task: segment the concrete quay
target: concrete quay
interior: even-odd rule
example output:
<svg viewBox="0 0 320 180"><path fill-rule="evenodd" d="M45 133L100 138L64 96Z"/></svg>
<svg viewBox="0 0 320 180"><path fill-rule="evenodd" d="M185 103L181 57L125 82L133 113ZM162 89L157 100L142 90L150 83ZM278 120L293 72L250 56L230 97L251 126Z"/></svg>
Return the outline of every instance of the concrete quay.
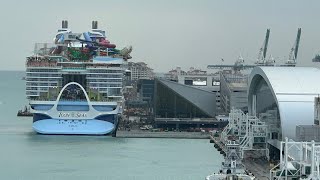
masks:
<svg viewBox="0 0 320 180"><path fill-rule="evenodd" d="M171 131L165 132L166 131L158 132L153 132L140 130L136 130L126 131L118 130L117 133L117 137L120 138L170 138L189 139L209 139L209 133L197 132L175 132Z"/></svg>

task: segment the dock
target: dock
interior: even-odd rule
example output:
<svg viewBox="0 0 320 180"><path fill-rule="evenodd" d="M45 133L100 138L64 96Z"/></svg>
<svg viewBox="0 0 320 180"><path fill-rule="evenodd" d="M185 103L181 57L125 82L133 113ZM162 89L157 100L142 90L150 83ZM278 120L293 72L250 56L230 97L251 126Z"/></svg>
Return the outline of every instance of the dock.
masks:
<svg viewBox="0 0 320 180"><path fill-rule="evenodd" d="M270 173L271 166L270 168L270 163L266 158L252 157L245 157L242 161L246 168L248 172L251 172L257 178L255 179L261 180L265 180L269 179ZM247 151L247 156L251 153L251 152L248 152ZM255 153L256 152L252 152L253 153Z"/></svg>
<svg viewBox="0 0 320 180"><path fill-rule="evenodd" d="M256 178L256 179L260 180L269 179L269 175L270 169L269 162L266 158L262 158L260 157L264 155L258 153L258 152L253 151L251 152L246 152L246 158L243 159L242 162L245 166L248 173L252 173ZM224 157L226 153L226 149L223 143L219 140L221 138L219 137L215 137L211 135L210 136L210 142L215 144L214 145L214 146Z"/></svg>
<svg viewBox="0 0 320 180"><path fill-rule="evenodd" d="M164 131L158 132L153 132L145 130L132 130L128 131L122 130L118 130L117 133L117 137L120 138L168 138L187 139L209 139L209 135L210 136L208 133L196 132L183 132L175 131L177 132L171 131L167 131L169 132Z"/></svg>

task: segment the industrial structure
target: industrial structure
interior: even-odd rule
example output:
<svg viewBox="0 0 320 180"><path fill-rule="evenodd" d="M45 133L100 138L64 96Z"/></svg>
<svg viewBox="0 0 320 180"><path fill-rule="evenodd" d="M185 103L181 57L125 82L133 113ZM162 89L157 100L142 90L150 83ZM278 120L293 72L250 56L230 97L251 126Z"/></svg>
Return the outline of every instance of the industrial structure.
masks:
<svg viewBox="0 0 320 180"><path fill-rule="evenodd" d="M276 62L274 58L273 58L271 54L269 59L267 59L267 53L269 41L270 33L270 29L267 29L264 41L262 46L259 50L257 59L255 63L256 64L245 64L245 61L241 54L233 65L226 65L222 64L210 65L207 66L208 69L218 69L223 70L230 69L234 71L235 72L239 72L239 71L248 69L250 70L256 66L276 66ZM296 66L298 53L300 42L301 32L301 28L298 28L298 30L296 38L293 46L290 51L288 59L285 63L284 65L279 65L282 66ZM320 55L318 58L320 62Z"/></svg>
<svg viewBox="0 0 320 180"><path fill-rule="evenodd" d="M266 156L266 159L271 159L277 163L270 171L270 179L286 180L301 179L309 180L314 179L320 179L319 163L320 157L320 144L312 140L320 141L320 129L318 124L320 111L320 84L314 83L320 75L320 70L316 68L298 67L263 67L254 67L249 77L248 102L248 114L238 109L231 109L229 116L229 123L222 132L217 141L216 147L224 154L226 154L226 148L231 141L240 150L239 155L240 159L245 159L252 155L257 155Z"/></svg>
<svg viewBox="0 0 320 180"><path fill-rule="evenodd" d="M232 109L229 115L229 123L224 129L221 134L221 142L226 145L230 139L235 141L239 145L240 151L240 158L244 158L245 151L256 150L263 151L269 160L269 151L267 146L267 142L269 133L268 131L268 127L265 122L263 122L255 116L250 116L242 111L238 109Z"/></svg>
<svg viewBox="0 0 320 180"><path fill-rule="evenodd" d="M298 142L291 139L285 138L279 142L276 158L274 156L275 151L269 140L272 139L272 127L265 122L256 117L245 113L240 110L232 109L229 115L229 124L225 127L220 136L215 142L215 146L225 157L225 162L233 162L234 166L230 165L225 169L229 169L230 173L234 173L244 168L241 162L248 156L246 152L257 152L250 154L259 154L264 156L268 159L279 160L277 164L270 169L269 179L276 180L320 180L320 143L315 143L315 141L307 142L306 141ZM230 156L230 147L235 150L237 150L236 156ZM267 175L256 176L256 178L268 177Z"/></svg>
<svg viewBox="0 0 320 180"><path fill-rule="evenodd" d="M280 152L284 152L280 156L280 163L272 168L270 171L270 179L277 180L292 180L296 179L303 180L320 180L320 172L319 168L320 162L320 144L313 141L309 142L296 142L285 138L285 140L281 142L280 147Z"/></svg>

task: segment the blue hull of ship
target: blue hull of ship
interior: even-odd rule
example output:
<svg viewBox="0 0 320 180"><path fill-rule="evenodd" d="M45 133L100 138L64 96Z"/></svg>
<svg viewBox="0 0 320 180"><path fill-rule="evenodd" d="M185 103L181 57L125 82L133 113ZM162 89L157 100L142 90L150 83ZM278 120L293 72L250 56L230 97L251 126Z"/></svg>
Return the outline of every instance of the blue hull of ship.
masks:
<svg viewBox="0 0 320 180"><path fill-rule="evenodd" d="M106 121L93 119L85 120L73 120L53 119L44 119L37 121L33 122L33 129L37 132L43 134L58 134L79 135L106 135L111 134L114 130L115 132L116 127L114 124Z"/></svg>

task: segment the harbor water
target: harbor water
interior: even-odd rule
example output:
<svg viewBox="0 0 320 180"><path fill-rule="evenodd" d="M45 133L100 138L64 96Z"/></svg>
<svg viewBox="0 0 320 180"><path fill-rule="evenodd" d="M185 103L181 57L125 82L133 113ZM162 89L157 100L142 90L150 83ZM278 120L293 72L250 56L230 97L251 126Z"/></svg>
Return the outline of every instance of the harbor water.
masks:
<svg viewBox="0 0 320 180"><path fill-rule="evenodd" d="M28 103L25 97L25 83L22 79L25 74L21 72L0 71L0 144L0 179L35 180L33 179L51 180L55 179L60 180L101 180L105 179L120 180L126 179L141 180L191 180L204 179L206 175L217 172L219 168L223 158L214 148L207 139L177 139L145 138L115 138L103 136L59 136L39 135L33 132L31 117L16 117L17 111L22 108Z"/></svg>

